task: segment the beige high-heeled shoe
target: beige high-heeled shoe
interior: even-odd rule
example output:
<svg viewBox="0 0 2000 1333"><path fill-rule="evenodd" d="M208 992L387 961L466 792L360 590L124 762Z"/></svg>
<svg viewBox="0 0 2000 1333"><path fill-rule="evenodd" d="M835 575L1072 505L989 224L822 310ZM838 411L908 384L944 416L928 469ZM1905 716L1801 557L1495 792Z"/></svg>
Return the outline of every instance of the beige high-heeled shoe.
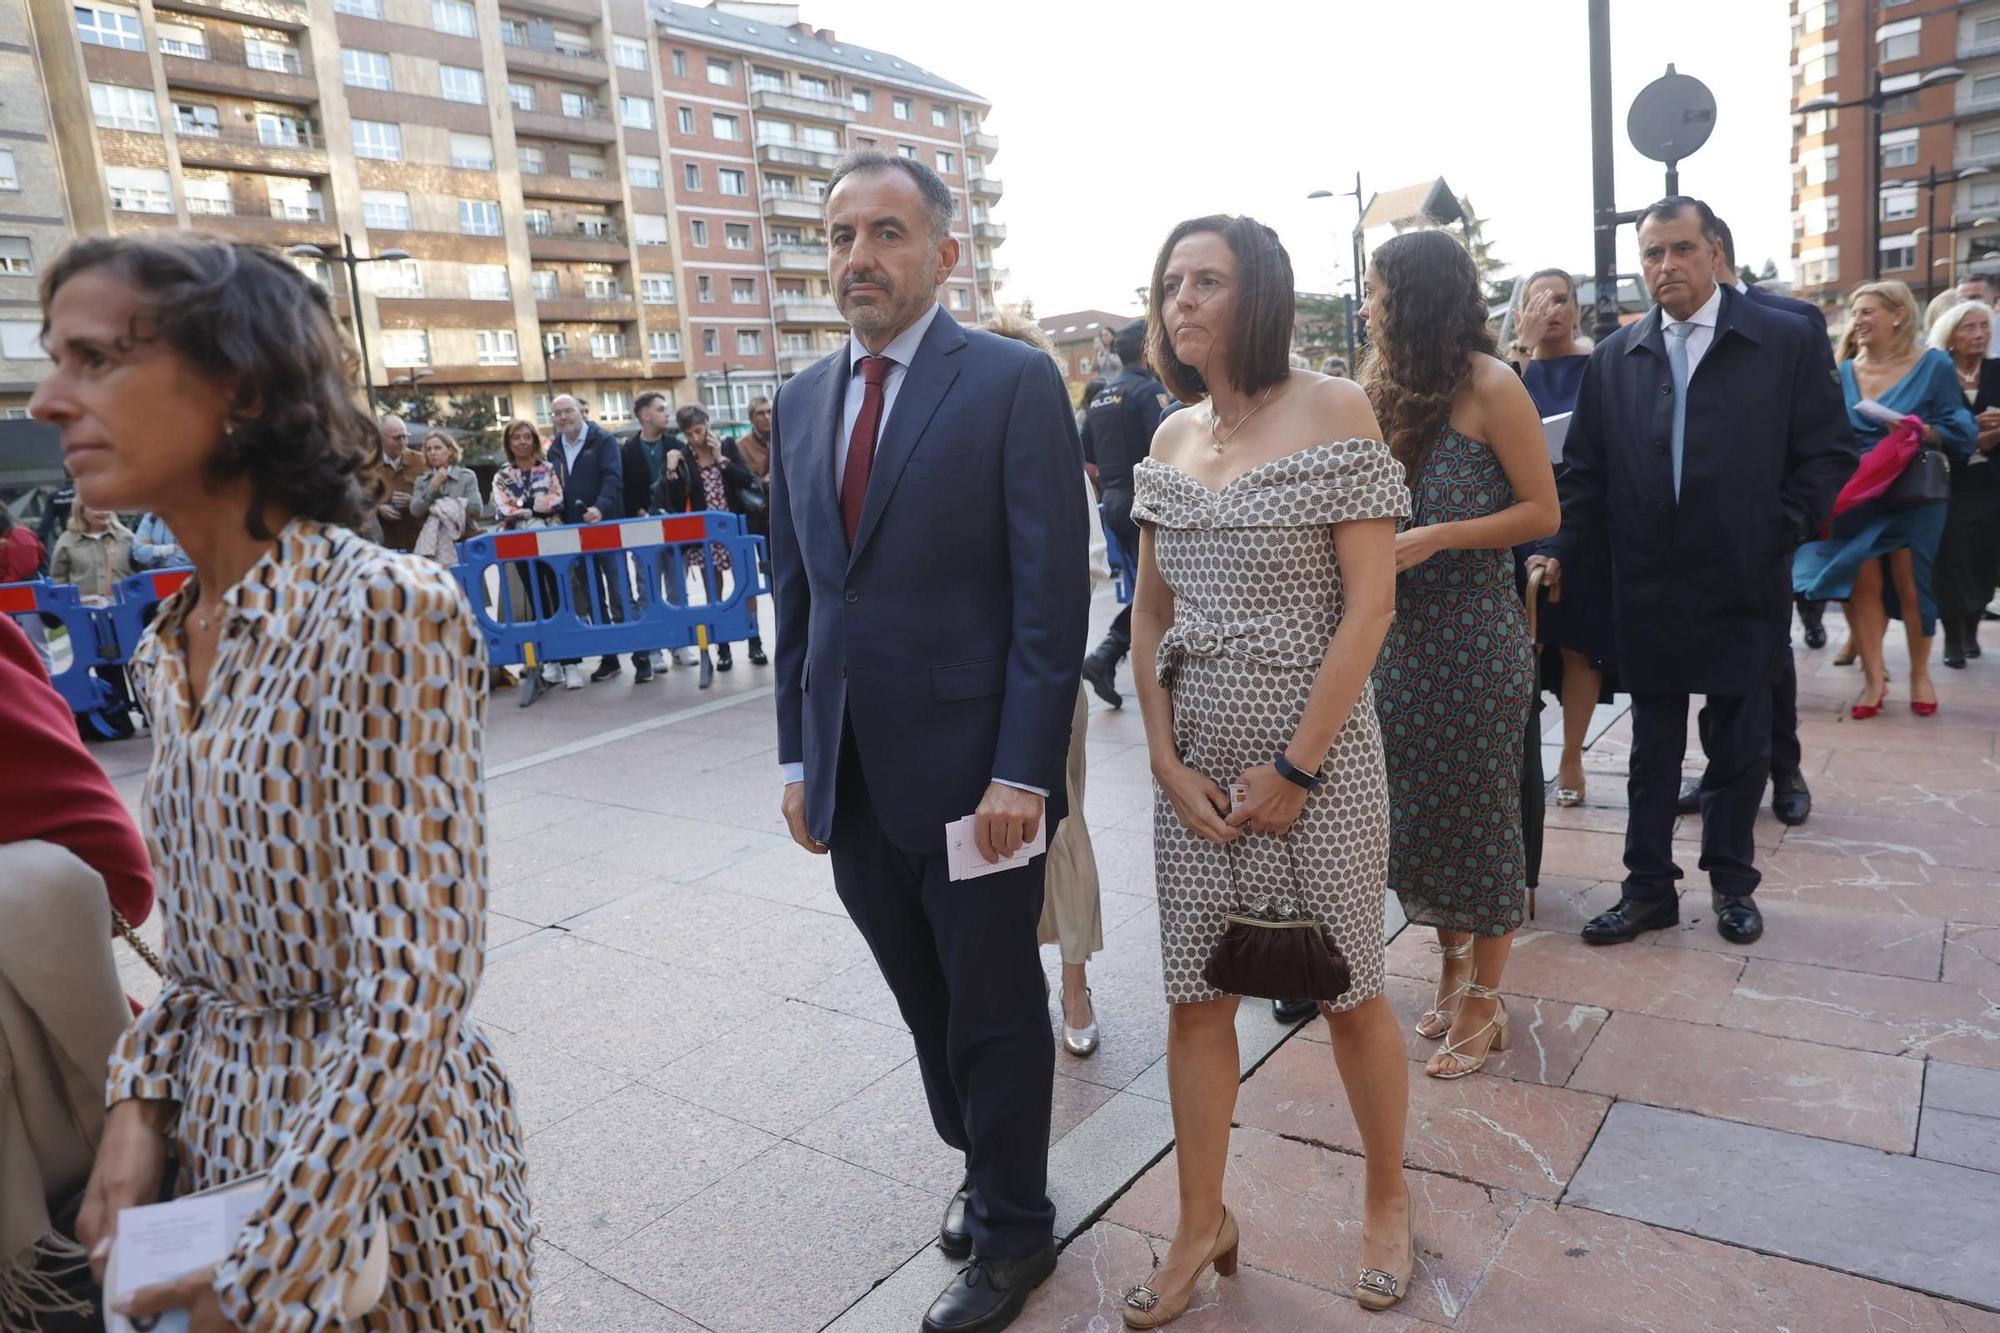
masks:
<svg viewBox="0 0 2000 1333"><path fill-rule="evenodd" d="M1414 1228L1414 1201L1411 1197L1406 1209L1409 1231L1406 1263L1400 1274L1366 1267L1360 1271L1353 1288L1355 1300L1362 1308L1378 1312L1391 1308L1408 1294L1415 1269Z"/></svg>
<svg viewBox="0 0 2000 1333"><path fill-rule="evenodd" d="M1462 1042L1446 1042L1440 1053L1446 1059L1447 1068L1441 1072L1426 1067L1426 1075L1446 1081L1462 1078L1479 1071L1493 1052L1505 1049L1508 1035L1508 1016L1498 990L1469 981L1463 989L1463 995L1470 998L1491 999L1497 1001L1494 1016ZM1489 1034L1490 1038L1476 1057L1464 1053Z"/></svg>
<svg viewBox="0 0 2000 1333"><path fill-rule="evenodd" d="M1232 1213L1225 1207L1222 1221L1208 1255L1179 1289L1170 1293L1159 1293L1151 1286L1158 1278L1158 1268L1146 1282L1126 1292L1122 1317L1128 1328L1143 1330L1160 1327L1185 1313L1204 1269L1212 1264L1219 1277L1232 1277L1237 1268L1240 1233Z"/></svg>
<svg viewBox="0 0 2000 1333"><path fill-rule="evenodd" d="M1465 981L1461 981L1451 993L1434 1002L1434 1007L1418 1017L1413 1030L1426 1040L1440 1040L1446 1035L1455 1016L1457 1002L1464 994ZM1473 951L1473 942L1469 939L1462 944L1448 947L1432 942L1427 948L1442 960L1455 961L1470 959Z"/></svg>

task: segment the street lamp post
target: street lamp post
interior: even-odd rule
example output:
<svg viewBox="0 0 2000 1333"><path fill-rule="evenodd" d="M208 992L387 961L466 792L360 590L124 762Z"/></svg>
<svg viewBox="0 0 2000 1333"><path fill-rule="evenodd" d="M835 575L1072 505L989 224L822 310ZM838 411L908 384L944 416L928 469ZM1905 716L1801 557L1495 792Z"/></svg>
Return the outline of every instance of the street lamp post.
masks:
<svg viewBox="0 0 2000 1333"><path fill-rule="evenodd" d="M1869 269L1872 279L1880 280L1880 217L1881 131L1882 109L1889 97L1955 83L1965 78L1965 70L1955 66L1945 66L1921 73L1913 83L1884 93L1884 79L1878 70L1870 70L1869 91L1864 97L1843 101L1831 93L1811 99L1794 107L1794 115L1858 107L1865 108L1869 114L1867 140L1870 147L1870 162L1865 164L1862 198L1869 203L1870 213L1864 223L1864 243L1870 255Z"/></svg>
<svg viewBox="0 0 2000 1333"><path fill-rule="evenodd" d="M1877 193L1886 195L1891 188L1916 187L1926 190L1926 221L1922 230L1925 236L1925 271L1924 292L1926 301L1935 293L1934 272L1939 263L1935 256L1935 237L1939 231L1935 221L1935 192L1941 185L1950 184L1988 174L1991 168L1977 166L1940 174L1933 163L1923 179L1912 181L1882 182ZM1955 235L1958 228L1955 224L1943 229L1947 235Z"/></svg>
<svg viewBox="0 0 2000 1333"><path fill-rule="evenodd" d="M343 232L341 252L330 256L322 247L303 243L289 246L287 254L341 264L346 267L350 285L351 315L363 369L367 399L371 413L377 409L377 405L363 317L357 267L367 263L401 261L411 257L402 249L390 249L373 256L360 256L355 252L349 235Z"/></svg>
<svg viewBox="0 0 2000 1333"><path fill-rule="evenodd" d="M1362 347L1360 331L1360 309L1362 298L1363 244L1361 223L1364 206L1361 175L1357 171L1355 188L1351 191L1337 193L1322 188L1309 193L1308 199L1340 197L1353 197L1357 206L1356 222L1351 234L1352 297L1348 313L1348 349L1352 362L1351 371L1358 374Z"/></svg>

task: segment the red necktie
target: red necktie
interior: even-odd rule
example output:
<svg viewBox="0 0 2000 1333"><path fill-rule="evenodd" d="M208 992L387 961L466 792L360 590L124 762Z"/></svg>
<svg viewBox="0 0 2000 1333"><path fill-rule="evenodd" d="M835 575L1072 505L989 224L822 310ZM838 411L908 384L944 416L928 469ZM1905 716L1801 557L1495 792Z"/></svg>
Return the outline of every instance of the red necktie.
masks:
<svg viewBox="0 0 2000 1333"><path fill-rule="evenodd" d="M864 379L864 396L850 438L840 494L846 536L851 547L856 539L864 506L884 403L884 382L893 362L884 356L866 356L858 363Z"/></svg>

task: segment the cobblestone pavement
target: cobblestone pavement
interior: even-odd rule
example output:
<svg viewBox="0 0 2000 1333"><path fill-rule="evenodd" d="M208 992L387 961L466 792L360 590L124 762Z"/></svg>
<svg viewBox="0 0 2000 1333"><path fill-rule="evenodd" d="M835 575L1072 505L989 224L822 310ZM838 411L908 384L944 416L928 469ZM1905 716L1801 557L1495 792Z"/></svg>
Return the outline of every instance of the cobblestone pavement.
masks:
<svg viewBox="0 0 2000 1333"><path fill-rule="evenodd" d="M1245 1071L1228 1189L1245 1231L1239 1275L1205 1282L1189 1332L1442 1326L1476 1330L1999 1329L2000 1265L2000 791L2000 658L1938 675L1943 707L1930 721L1910 716L1899 652L1892 712L1864 724L1843 717L1859 676L1801 648L1801 731L1817 809L1804 828L1760 823L1767 935L1747 950L1722 943L1691 873L1680 929L1614 949L1586 949L1574 929L1618 895L1627 720L1600 708L1585 807L1551 811L1536 928L1521 935L1505 984L1518 1042L1481 1076L1446 1084L1414 1076L1410 1145L1422 1261L1415 1294L1395 1315L1366 1317L1347 1296L1358 1238L1356 1141L1319 1023L1291 1033L1254 1002L1238 1018ZM954 1269L930 1244L959 1167L931 1132L906 1030L833 891L826 862L792 848L779 821L770 677L738 656L737 669L701 693L689 671L640 687L629 676L521 709L499 696L490 713L488 771L493 890L488 963L475 1011L502 1052L523 1104L542 1243L537 1327L552 1333L909 1331ZM1050 1180L1068 1250L1017 1328L1109 1333L1123 1288L1144 1279L1173 1219L1174 1197L1150 835L1150 784L1138 714L1092 706L1087 811L1104 876L1105 951L1090 966L1104 1046L1087 1062L1058 1053ZM1421 1007L1436 965L1412 930L1390 945L1391 999L1407 1022ZM144 738L96 750L131 800L147 757Z"/></svg>

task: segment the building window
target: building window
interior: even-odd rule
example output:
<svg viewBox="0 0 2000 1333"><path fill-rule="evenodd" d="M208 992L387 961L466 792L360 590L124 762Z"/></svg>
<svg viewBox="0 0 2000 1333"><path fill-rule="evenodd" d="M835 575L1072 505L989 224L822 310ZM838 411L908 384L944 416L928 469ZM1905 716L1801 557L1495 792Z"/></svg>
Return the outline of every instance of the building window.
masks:
<svg viewBox="0 0 2000 1333"><path fill-rule="evenodd" d="M598 114L598 105L595 99L583 93L571 91L563 91L560 96L560 104L561 114L567 118L596 118Z"/></svg>
<svg viewBox="0 0 2000 1333"><path fill-rule="evenodd" d="M474 6L464 0L431 0L431 25L436 31L467 37L476 36L477 30Z"/></svg>
<svg viewBox="0 0 2000 1333"><path fill-rule="evenodd" d="M494 394L489 400L496 421L505 422L510 420L514 416L512 396L508 394Z"/></svg>
<svg viewBox="0 0 2000 1333"><path fill-rule="evenodd" d="M430 351L427 331L419 329L382 329L382 353L385 367L424 367L430 365Z"/></svg>
<svg viewBox="0 0 2000 1333"><path fill-rule="evenodd" d="M627 156L628 181L633 187L656 189L661 188L661 161L656 157Z"/></svg>
<svg viewBox="0 0 2000 1333"><path fill-rule="evenodd" d="M601 389L598 407L598 414L601 419L620 421L631 419L631 395L628 389Z"/></svg>
<svg viewBox="0 0 2000 1333"><path fill-rule="evenodd" d="M1877 57L1879 63L1888 63L1912 58L1919 54L1922 23L1920 17L1882 25L1877 30Z"/></svg>
<svg viewBox="0 0 2000 1333"><path fill-rule="evenodd" d="M934 128L948 128L950 123L949 110L945 107L933 104L931 108L931 121Z"/></svg>
<svg viewBox="0 0 2000 1333"><path fill-rule="evenodd" d="M460 199L458 203L459 230L464 235L497 236L501 234L501 218L499 205L496 201L470 200Z"/></svg>
<svg viewBox="0 0 2000 1333"><path fill-rule="evenodd" d="M393 86L389 60L385 54L351 48L342 48L341 55L342 80L347 86L378 90L390 90Z"/></svg>
<svg viewBox="0 0 2000 1333"><path fill-rule="evenodd" d="M544 355L553 358L558 358L568 355L568 335L562 331L553 331L542 334L542 344Z"/></svg>
<svg viewBox="0 0 2000 1333"><path fill-rule="evenodd" d="M1976 130L1971 136L1969 145L1971 157L1982 158L2000 154L2000 129Z"/></svg>
<svg viewBox="0 0 2000 1333"><path fill-rule="evenodd" d="M655 125L653 104L650 97L621 96L619 100L620 118L623 125L636 128L651 129Z"/></svg>
<svg viewBox="0 0 2000 1333"><path fill-rule="evenodd" d="M501 329L475 330L475 344L478 363L482 365L515 365L519 363L518 340L517 333L513 330Z"/></svg>
<svg viewBox="0 0 2000 1333"><path fill-rule="evenodd" d="M546 174L546 162L545 149L538 145L519 145L516 152L518 169L523 174L540 176Z"/></svg>
<svg viewBox="0 0 2000 1333"><path fill-rule="evenodd" d="M908 121L912 118L912 100L905 97L894 97L892 101L892 114L895 119Z"/></svg>
<svg viewBox="0 0 2000 1333"><path fill-rule="evenodd" d="M490 136L454 133L450 137L451 164L454 168L476 170L492 170L494 166L494 154Z"/></svg>
<svg viewBox="0 0 2000 1333"><path fill-rule="evenodd" d="M320 191L311 189L309 181L288 177L266 177L266 191L272 218L284 220L324 220L323 196ZM312 263L320 263L324 267L323 261L305 261Z"/></svg>
<svg viewBox="0 0 2000 1333"><path fill-rule="evenodd" d="M898 144L898 153L905 159L916 160L919 155L917 147L910 144Z"/></svg>
<svg viewBox="0 0 2000 1333"><path fill-rule="evenodd" d="M641 71L648 69L647 44L642 40L616 35L613 40L613 55L615 64L621 67Z"/></svg>
<svg viewBox="0 0 2000 1333"><path fill-rule="evenodd" d="M423 294L422 279L418 261L411 259L397 261L379 262L372 264L365 270L369 276L371 288L379 298L421 298Z"/></svg>
<svg viewBox="0 0 2000 1333"><path fill-rule="evenodd" d="M850 101L854 110L864 114L872 111L872 91L864 88L852 88L850 92Z"/></svg>
<svg viewBox="0 0 2000 1333"><path fill-rule="evenodd" d="M1815 85L1823 83L1838 75L1838 41L1830 40L1818 46L1800 49L1799 58L1799 80L1802 85Z"/></svg>
<svg viewBox="0 0 2000 1333"><path fill-rule="evenodd" d="M783 92L787 91L786 73L781 69L759 66L752 66L750 72L750 90L754 92L758 91Z"/></svg>
<svg viewBox="0 0 2000 1333"><path fill-rule="evenodd" d="M689 162L683 164L683 174L684 188L689 191L698 192L703 189L701 166L697 163Z"/></svg>
<svg viewBox="0 0 2000 1333"><path fill-rule="evenodd" d="M717 174L719 193L728 196L743 196L747 194L747 177L745 172L739 169L719 168Z"/></svg>
<svg viewBox="0 0 2000 1333"><path fill-rule="evenodd" d="M949 287L950 308L954 310L965 310L969 308L968 292L963 287Z"/></svg>
<svg viewBox="0 0 2000 1333"><path fill-rule="evenodd" d="M585 212L579 211L576 216L575 225L578 234L592 239L617 239L611 217L605 212Z"/></svg>
<svg viewBox="0 0 2000 1333"><path fill-rule="evenodd" d="M511 287L508 270L505 264L470 264L465 267L469 300L511 300Z"/></svg>
<svg viewBox="0 0 2000 1333"><path fill-rule="evenodd" d="M756 284L754 278L731 278L731 302L738 304L753 304L757 301Z"/></svg>
<svg viewBox="0 0 2000 1333"><path fill-rule="evenodd" d="M145 51L144 35L137 11L119 6L102 5L91 7L78 6L74 9L79 38L84 43L134 51Z"/></svg>
<svg viewBox="0 0 2000 1333"><path fill-rule="evenodd" d="M723 113L711 113L712 134L717 140L736 141L741 140L741 122L737 116Z"/></svg>
<svg viewBox="0 0 2000 1333"><path fill-rule="evenodd" d="M708 225L705 220L697 218L690 220L690 243L696 247L707 247L709 243L708 236Z"/></svg>
<svg viewBox="0 0 2000 1333"><path fill-rule="evenodd" d="M510 81L508 85L508 99L516 110L533 112L536 102L534 87L527 83Z"/></svg>
<svg viewBox="0 0 2000 1333"><path fill-rule="evenodd" d="M762 331L753 329L739 329L736 333L736 351L738 355L749 356L760 356L763 352Z"/></svg>
<svg viewBox="0 0 2000 1333"><path fill-rule="evenodd" d="M20 190L14 152L10 149L0 149L0 190Z"/></svg>
<svg viewBox="0 0 2000 1333"><path fill-rule="evenodd" d="M697 275L697 301L704 304L713 303L714 299L712 277L708 275Z"/></svg>
<svg viewBox="0 0 2000 1333"><path fill-rule="evenodd" d="M1916 242L1914 236L1883 237L1879 243L1880 253L1880 266L1884 272L1908 271L1916 267Z"/></svg>
<svg viewBox="0 0 2000 1333"><path fill-rule="evenodd" d="M1839 197L1829 195L1803 201L1796 217L1801 234L1821 237L1831 234L1839 228Z"/></svg>
<svg viewBox="0 0 2000 1333"><path fill-rule="evenodd" d="M631 215L635 241L641 246L666 246L670 244L670 234L668 221L665 215L639 213Z"/></svg>
<svg viewBox="0 0 2000 1333"><path fill-rule="evenodd" d="M677 126L680 133L686 135L693 135L697 133L695 114L691 107L681 106L677 108Z"/></svg>
<svg viewBox="0 0 2000 1333"><path fill-rule="evenodd" d="M702 331L703 353L710 356L719 355L719 331L714 328L707 328Z"/></svg>
<svg viewBox="0 0 2000 1333"><path fill-rule="evenodd" d="M729 250L746 251L751 250L751 228L749 224L733 223L725 223L725 248Z"/></svg>
<svg viewBox="0 0 2000 1333"><path fill-rule="evenodd" d="M116 210L149 213L169 214L173 212L173 202L167 172L158 169L112 166L105 169L112 207Z"/></svg>
<svg viewBox="0 0 2000 1333"><path fill-rule="evenodd" d="M180 24L157 22L155 26L159 50L164 55L173 55L196 60L208 60L209 54L205 34L201 28Z"/></svg>
<svg viewBox="0 0 2000 1333"><path fill-rule="evenodd" d="M584 273L582 286L584 296L592 300L609 301L623 299L614 274L609 265L590 265Z"/></svg>
<svg viewBox="0 0 2000 1333"><path fill-rule="evenodd" d="M1805 32L1819 32L1838 23L1839 11L1838 0L1823 0L1823 2L1806 5L1801 12L1800 31Z"/></svg>
<svg viewBox="0 0 2000 1333"><path fill-rule="evenodd" d="M673 275L650 274L642 274L640 278L640 292L642 304L669 305L675 303Z"/></svg>
<svg viewBox="0 0 2000 1333"><path fill-rule="evenodd" d="M1916 217L1918 189L1914 186L1905 189L1898 188L1885 190L1881 197L1881 217L1883 221L1900 221Z"/></svg>
<svg viewBox="0 0 2000 1333"><path fill-rule="evenodd" d="M802 74L798 78L797 92L800 96L819 101L835 101L833 84L825 78Z"/></svg>
<svg viewBox="0 0 2000 1333"><path fill-rule="evenodd" d="M121 85L93 82L90 87L94 120L100 128L129 130L150 133L160 133L156 101L152 90Z"/></svg>
<svg viewBox="0 0 2000 1333"><path fill-rule="evenodd" d="M173 106L174 127L178 135L202 138L219 138L220 127L218 108L209 104L176 102Z"/></svg>
<svg viewBox="0 0 2000 1333"><path fill-rule="evenodd" d="M1827 145L1821 148L1800 153L1801 180L1804 185L1821 185L1838 179L1839 172L1838 145Z"/></svg>
<svg viewBox="0 0 2000 1333"><path fill-rule="evenodd" d="M1802 131L1804 135L1811 136L1825 135L1839 124L1838 111L1829 109L1808 112L1804 118Z"/></svg>
<svg viewBox="0 0 2000 1333"><path fill-rule="evenodd" d="M616 333L591 333L590 338L591 357L601 360L619 358L626 355L626 341L624 335Z"/></svg>
<svg viewBox="0 0 2000 1333"><path fill-rule="evenodd" d="M362 195L364 226L372 229L407 230L411 224L411 211L408 193L393 191L364 190Z"/></svg>
<svg viewBox="0 0 2000 1333"><path fill-rule="evenodd" d="M335 0L334 7L336 12L369 19L380 20L384 16L381 0Z"/></svg>
<svg viewBox="0 0 2000 1333"><path fill-rule="evenodd" d="M34 268L30 240L26 237L0 236L0 273L25 276L34 274Z"/></svg>
<svg viewBox="0 0 2000 1333"><path fill-rule="evenodd" d="M954 153L940 150L936 154L936 162L937 170L943 174L953 174L956 170L956 159Z"/></svg>
<svg viewBox="0 0 2000 1333"><path fill-rule="evenodd" d="M478 70L441 64L440 69L441 92L444 99L463 103L484 104L485 98L483 74Z"/></svg>
<svg viewBox="0 0 2000 1333"><path fill-rule="evenodd" d="M1973 40L1976 45L1983 45L1990 42L2000 41L2000 16L1985 16L1977 19L1974 24Z"/></svg>
<svg viewBox="0 0 2000 1333"><path fill-rule="evenodd" d="M402 137L399 124L356 119L351 121L353 150L357 157L393 161L403 161Z"/></svg>
<svg viewBox="0 0 2000 1333"><path fill-rule="evenodd" d="M1882 169L1890 169L1915 165L1918 159L1919 143L1919 131L1915 129L1889 131L1880 135Z"/></svg>
<svg viewBox="0 0 2000 1333"><path fill-rule="evenodd" d="M605 160L601 154L572 149L568 154L569 176L574 179L601 180L606 178Z"/></svg>
<svg viewBox="0 0 2000 1333"><path fill-rule="evenodd" d="M1974 102L1985 102L2000 98L2000 73L1988 73L1974 76L1971 82L1970 100Z"/></svg>
<svg viewBox="0 0 2000 1333"><path fill-rule="evenodd" d="M41 326L39 321L0 320L0 355L10 360L45 360L45 354L41 342Z"/></svg>
<svg viewBox="0 0 2000 1333"><path fill-rule="evenodd" d="M709 58L706 63L707 82L712 85L723 86L734 85L733 62L725 59Z"/></svg>
<svg viewBox="0 0 2000 1333"><path fill-rule="evenodd" d="M671 65L673 76L680 78L687 78L688 70L687 56L685 51L676 49L671 52Z"/></svg>
<svg viewBox="0 0 2000 1333"><path fill-rule="evenodd" d="M656 330L648 333L648 356L651 361L679 361L682 357L681 338L678 330Z"/></svg>
<svg viewBox="0 0 2000 1333"><path fill-rule="evenodd" d="M531 273L531 291L536 300L546 300L555 299L559 293L558 275L551 269L533 269Z"/></svg>

